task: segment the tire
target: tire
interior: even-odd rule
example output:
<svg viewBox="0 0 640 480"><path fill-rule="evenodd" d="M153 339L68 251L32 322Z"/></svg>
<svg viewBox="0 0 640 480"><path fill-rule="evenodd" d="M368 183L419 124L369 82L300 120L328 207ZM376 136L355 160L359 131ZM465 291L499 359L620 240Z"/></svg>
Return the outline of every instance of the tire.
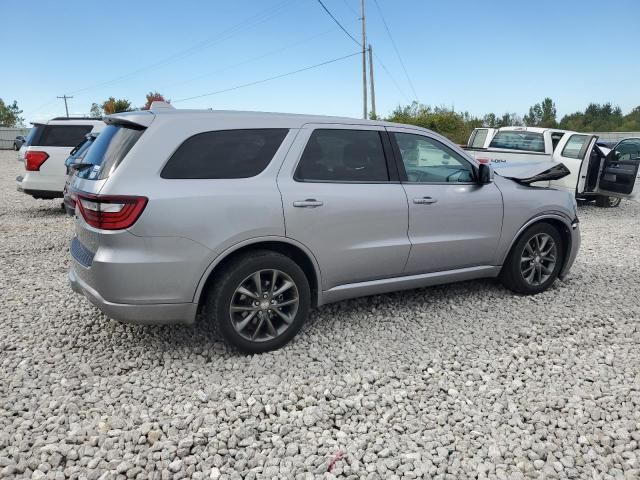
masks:
<svg viewBox="0 0 640 480"><path fill-rule="evenodd" d="M14 143L14 149L15 151L19 151L19 146L18 148L17 144Z"/></svg>
<svg viewBox="0 0 640 480"><path fill-rule="evenodd" d="M619 206L621 202L621 198L616 197L604 196L597 196L595 202L597 207L604 208L615 208Z"/></svg>
<svg viewBox="0 0 640 480"><path fill-rule="evenodd" d="M547 223L537 223L528 228L518 239L512 248L501 271L500 278L505 287L517 293L531 295L541 293L551 286L558 277L563 261L565 249L561 235L555 227ZM540 245L543 239L547 239L540 250L533 248L536 244ZM549 245L549 241L553 241L554 252ZM531 261L523 261L523 258L531 258ZM552 265L550 260L552 256L555 260ZM533 277L529 266L534 269ZM545 257L544 252L551 254Z"/></svg>
<svg viewBox="0 0 640 480"><path fill-rule="evenodd" d="M298 332L307 318L310 307L311 295L308 279L299 265L289 258L279 253L267 250L261 250L252 252L233 260L216 273L217 281L209 291L205 300L205 317L216 324L225 341L244 353L260 353L280 348L289 342ZM276 273L275 288L271 288L274 270ZM256 276L257 271L260 279L260 288L257 287ZM281 304L281 308L276 308L277 302ZM283 290L290 282L292 285ZM236 308L232 312L232 303Z"/></svg>

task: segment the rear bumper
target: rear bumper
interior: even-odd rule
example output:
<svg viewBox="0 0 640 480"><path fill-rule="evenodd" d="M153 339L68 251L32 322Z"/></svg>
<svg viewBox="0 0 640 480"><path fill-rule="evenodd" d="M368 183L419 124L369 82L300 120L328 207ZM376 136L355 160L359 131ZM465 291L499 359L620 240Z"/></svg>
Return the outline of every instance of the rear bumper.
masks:
<svg viewBox="0 0 640 480"><path fill-rule="evenodd" d="M104 299L99 293L78 277L72 267L68 274L69 283L74 292L82 294L95 306L107 316L116 320L127 323L144 325L157 324L192 324L195 320L198 305L194 303L164 304L125 304L110 302Z"/></svg>
<svg viewBox="0 0 640 480"><path fill-rule="evenodd" d="M62 191L53 190L49 190L37 188L39 184L32 184L32 182L29 182L27 178L20 176L16 177L16 189L20 192L33 196L34 198L45 199L49 199L62 198L63 196Z"/></svg>
<svg viewBox="0 0 640 480"><path fill-rule="evenodd" d="M568 276L570 270L574 263L578 253L580 247L581 241L581 237L578 219L576 218L572 223L570 232L571 236L571 242L570 251L568 252L567 259L558 277L563 280Z"/></svg>

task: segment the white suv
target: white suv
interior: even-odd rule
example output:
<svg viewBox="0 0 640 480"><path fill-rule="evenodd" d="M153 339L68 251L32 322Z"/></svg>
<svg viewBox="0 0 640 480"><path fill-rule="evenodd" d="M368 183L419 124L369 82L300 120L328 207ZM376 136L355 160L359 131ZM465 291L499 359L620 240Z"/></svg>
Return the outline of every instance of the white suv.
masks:
<svg viewBox="0 0 640 480"><path fill-rule="evenodd" d="M57 117L45 123L35 123L29 135L24 155L25 175L17 177L17 189L36 198L43 199L62 198L66 177L66 167L64 162L73 148L84 139L85 134L101 131L105 125L102 120L91 118L75 118Z"/></svg>

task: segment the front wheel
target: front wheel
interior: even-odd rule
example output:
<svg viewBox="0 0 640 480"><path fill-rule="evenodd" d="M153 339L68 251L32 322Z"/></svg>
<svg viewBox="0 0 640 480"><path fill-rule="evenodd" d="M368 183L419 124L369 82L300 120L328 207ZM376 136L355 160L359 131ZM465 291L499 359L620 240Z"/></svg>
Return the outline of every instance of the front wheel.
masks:
<svg viewBox="0 0 640 480"><path fill-rule="evenodd" d="M517 241L509 254L501 272L501 280L506 287L515 292L525 294L537 294L551 286L558 276L561 268L564 254L564 247L561 236L555 227L547 223L539 223L528 228Z"/></svg>
<svg viewBox="0 0 640 480"><path fill-rule="evenodd" d="M216 276L216 283L210 291L206 300L206 315L210 321L214 321L225 340L240 350L247 353L259 353L280 348L290 341L301 328L308 315L311 297L309 283L304 272L293 260L279 253L266 250L253 252L234 260L223 268Z"/></svg>
<svg viewBox="0 0 640 480"><path fill-rule="evenodd" d="M603 208L614 208L619 206L621 202L621 198L608 196L597 196L596 199L596 206Z"/></svg>

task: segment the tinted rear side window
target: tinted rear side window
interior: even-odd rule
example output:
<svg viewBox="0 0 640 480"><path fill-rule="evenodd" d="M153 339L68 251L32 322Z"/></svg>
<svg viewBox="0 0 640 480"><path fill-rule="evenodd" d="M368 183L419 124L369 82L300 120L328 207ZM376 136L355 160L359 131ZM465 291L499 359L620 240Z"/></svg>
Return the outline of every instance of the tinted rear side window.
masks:
<svg viewBox="0 0 640 480"><path fill-rule="evenodd" d="M143 133L145 129L119 125L108 125L93 142L86 154L82 164L93 164L94 167L79 171L77 176L86 179L97 180L107 178L118 166Z"/></svg>
<svg viewBox="0 0 640 480"><path fill-rule="evenodd" d="M161 173L161 177L167 179L223 179L246 178L255 176L262 172L269 164L288 133L288 129L242 129L205 132L190 137L181 144L168 161Z"/></svg>
<svg viewBox="0 0 640 480"><path fill-rule="evenodd" d="M295 174L295 179L301 181L370 182L388 181L389 179L382 142L379 131L346 129L317 129L312 134L301 158Z"/></svg>
<svg viewBox="0 0 640 480"><path fill-rule="evenodd" d="M79 144L84 138L84 136L92 130L93 126L89 125L46 125L39 129L39 134L32 139L31 145L49 147L73 147Z"/></svg>
<svg viewBox="0 0 640 480"><path fill-rule="evenodd" d="M489 147L517 150L539 152L544 153L545 149L543 134L539 133L522 131L503 131L497 133L492 140Z"/></svg>

